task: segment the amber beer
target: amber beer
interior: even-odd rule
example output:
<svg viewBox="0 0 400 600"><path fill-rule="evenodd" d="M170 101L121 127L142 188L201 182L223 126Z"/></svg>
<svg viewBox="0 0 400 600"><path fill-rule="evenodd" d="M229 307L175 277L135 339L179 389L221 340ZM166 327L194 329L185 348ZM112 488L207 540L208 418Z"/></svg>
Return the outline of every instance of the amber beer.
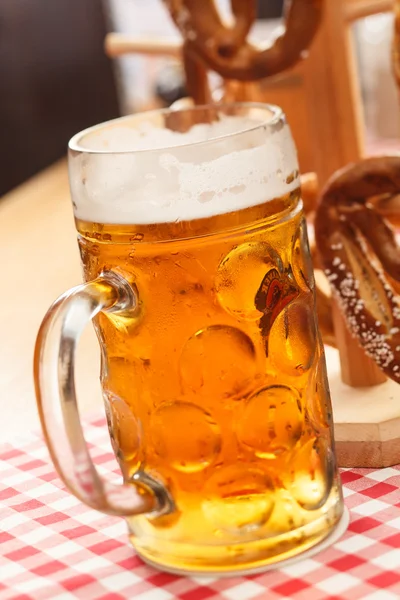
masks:
<svg viewBox="0 0 400 600"><path fill-rule="evenodd" d="M97 323L98 337L107 350L102 379L110 433L115 453L127 482L139 468L160 474L172 489L180 512L160 520L135 517L130 524L133 543L142 556L157 563L161 554L165 563L174 568L209 568L212 564L227 569L249 552L249 561L293 553L327 534L340 515L339 493L332 447L331 412L323 349L315 323L313 278L298 187L288 195L247 210L190 222L137 226L76 221L86 280L92 280L104 269L117 269L137 287L141 308L131 318L101 314Z"/></svg>
<svg viewBox="0 0 400 600"><path fill-rule="evenodd" d="M59 299L46 316L39 335L36 356L37 393L47 441L59 471L70 490L94 508L128 517L130 537L141 558L176 573L249 572L300 554L328 536L342 518L343 504L334 453L331 410L323 347L316 323L313 274L300 193L296 150L281 110L256 103L135 115L87 130L70 141L70 182L86 284ZM79 429L74 396L71 344L93 314L102 356L101 380L110 436L126 484L118 489L100 485ZM61 327L60 346L54 346L46 331ZM59 403L63 407L64 434L60 429Z"/></svg>

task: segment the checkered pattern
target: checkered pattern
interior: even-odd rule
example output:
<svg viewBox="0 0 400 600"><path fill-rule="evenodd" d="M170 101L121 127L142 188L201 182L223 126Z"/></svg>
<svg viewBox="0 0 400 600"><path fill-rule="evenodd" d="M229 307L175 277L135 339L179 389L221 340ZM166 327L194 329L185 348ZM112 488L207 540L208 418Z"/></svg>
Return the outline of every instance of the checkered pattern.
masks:
<svg viewBox="0 0 400 600"><path fill-rule="evenodd" d="M42 438L34 437L27 443L3 447L0 451L0 600L121 600L134 598L138 600L237 600L294 598L298 600L399 600L400 593L400 466L379 470L344 470L342 474L346 503L351 513L351 524L345 536L332 547L315 556L282 569L254 576L225 579L210 578L184 578L159 572L143 564L129 544L124 520L102 515L84 506L66 491L52 467ZM105 475L117 477L116 463L111 453L104 422L102 418L87 425L86 430L94 460Z"/></svg>

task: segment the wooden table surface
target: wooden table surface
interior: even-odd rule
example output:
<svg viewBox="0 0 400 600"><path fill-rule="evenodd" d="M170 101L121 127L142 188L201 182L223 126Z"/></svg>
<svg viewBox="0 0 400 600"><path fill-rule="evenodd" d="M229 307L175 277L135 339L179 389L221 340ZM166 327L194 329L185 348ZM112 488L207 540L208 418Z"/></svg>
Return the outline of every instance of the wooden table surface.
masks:
<svg viewBox="0 0 400 600"><path fill-rule="evenodd" d="M2 263L0 326L1 337L0 350L0 442L38 428L38 423L32 373L32 362L35 339L41 320L52 302L64 291L82 281L79 256L69 191L66 159L62 160L0 199L0 239ZM98 381L99 363L97 345L93 331L88 327L80 345L77 371L78 393L84 411L101 405L100 385Z"/></svg>

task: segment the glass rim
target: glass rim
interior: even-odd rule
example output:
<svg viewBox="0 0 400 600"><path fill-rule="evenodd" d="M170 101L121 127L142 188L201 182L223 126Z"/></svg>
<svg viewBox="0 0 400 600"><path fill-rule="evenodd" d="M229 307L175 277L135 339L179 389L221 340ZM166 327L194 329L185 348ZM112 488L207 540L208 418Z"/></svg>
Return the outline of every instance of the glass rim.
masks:
<svg viewBox="0 0 400 600"><path fill-rule="evenodd" d="M270 133L274 131L285 118L283 110L278 106L273 104L257 102L233 102L231 103L212 103L179 108L166 108L147 111L141 111L106 121L92 126L82 130L74 135L69 141L68 146L69 151L75 152L80 154L95 155L130 155L171 151L191 147L198 147L226 140L253 132L259 129L269 130ZM270 115L264 120L255 122L254 125L235 131L214 136L206 140L202 140L194 142L188 142L172 146L164 146L155 148L120 150L100 149L91 149L81 145L82 140L87 136L103 129L106 130L108 126L112 126L143 116L163 115L179 113L186 113L199 112L206 109L222 110L236 107L244 109L249 108L261 109Z"/></svg>

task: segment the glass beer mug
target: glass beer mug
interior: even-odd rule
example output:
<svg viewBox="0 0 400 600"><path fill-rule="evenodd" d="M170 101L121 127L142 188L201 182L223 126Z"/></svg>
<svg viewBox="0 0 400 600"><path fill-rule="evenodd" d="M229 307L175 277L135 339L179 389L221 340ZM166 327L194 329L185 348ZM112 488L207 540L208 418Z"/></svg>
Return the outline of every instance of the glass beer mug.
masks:
<svg viewBox="0 0 400 600"><path fill-rule="evenodd" d="M79 244L86 283L62 295L49 310L39 332L35 356L35 380L42 423L52 459L69 490L92 508L126 518L131 542L146 562L176 573L251 572L294 556L318 544L337 527L344 508L335 460L330 400L323 347L316 322L313 274L302 207L296 151L282 110L263 104L246 103L137 114L96 126L76 135L69 144L70 183ZM110 437L124 479L120 486L102 479L91 460L79 420L74 385L74 351L81 332L92 318L101 349L101 380Z"/></svg>

